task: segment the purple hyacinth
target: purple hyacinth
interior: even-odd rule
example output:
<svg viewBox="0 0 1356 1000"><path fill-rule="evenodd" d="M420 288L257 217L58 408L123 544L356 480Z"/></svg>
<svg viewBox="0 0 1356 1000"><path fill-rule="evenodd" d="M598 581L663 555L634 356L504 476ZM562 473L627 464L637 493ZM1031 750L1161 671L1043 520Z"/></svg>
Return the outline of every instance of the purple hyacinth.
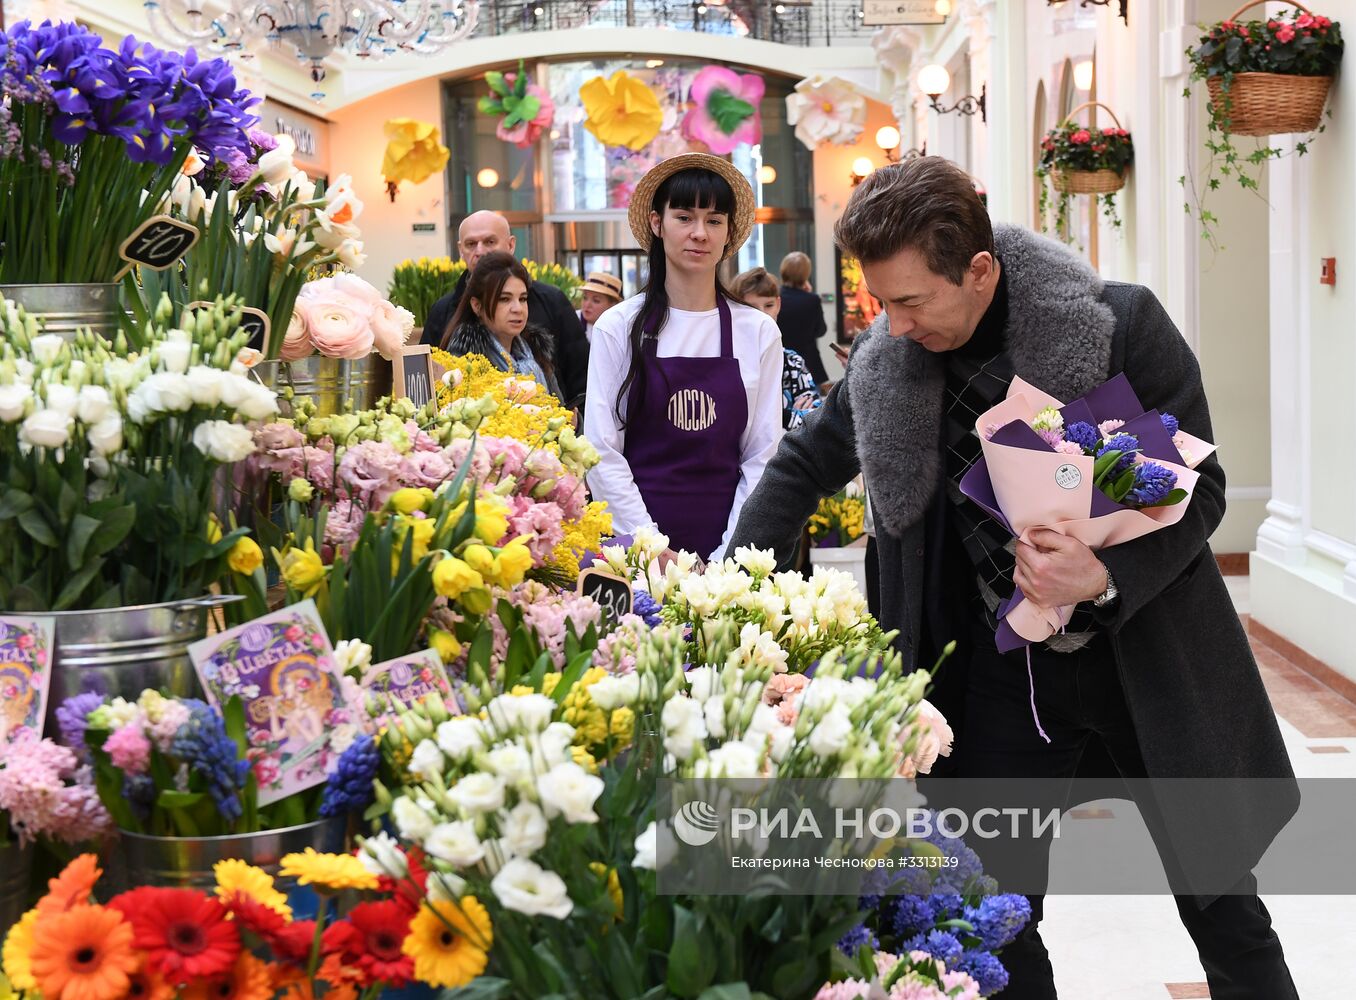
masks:
<svg viewBox="0 0 1356 1000"><path fill-rule="evenodd" d="M1145 507L1157 504L1166 499L1177 485L1177 476L1175 472L1155 462L1147 461L1136 466L1134 484L1125 497L1126 502L1136 506Z"/></svg>
<svg viewBox="0 0 1356 1000"><path fill-rule="evenodd" d="M998 994L1008 986L1009 975L999 958L987 951L981 950L965 951L955 966L948 966L971 976L978 984L981 997L990 997Z"/></svg>
<svg viewBox="0 0 1356 1000"><path fill-rule="evenodd" d="M358 738L341 754L335 770L327 781L320 810L321 816L332 817L365 810L374 798L373 784L380 760L376 742L372 737L365 735Z"/></svg>
<svg viewBox="0 0 1356 1000"><path fill-rule="evenodd" d="M977 907L966 907L965 918L975 929L975 935L980 938L986 949L997 950L1011 943L1031 919L1031 907L1026 897L1018 894L1002 894L983 898Z"/></svg>
<svg viewBox="0 0 1356 1000"><path fill-rule="evenodd" d="M1179 430L1179 423L1176 417L1168 413L1160 413L1160 419L1164 428L1170 436L1175 436Z"/></svg>
<svg viewBox="0 0 1356 1000"><path fill-rule="evenodd" d="M1097 447L1101 438L1097 428L1091 424L1081 421L1076 421L1066 426L1064 433L1065 440L1075 443L1087 453L1091 454Z"/></svg>
<svg viewBox="0 0 1356 1000"><path fill-rule="evenodd" d="M1134 455L1139 451L1140 447L1138 440L1134 435L1118 433L1113 435L1097 450L1096 454L1099 458L1112 451L1118 451L1122 452L1111 473L1112 477L1123 472L1134 463Z"/></svg>
<svg viewBox="0 0 1356 1000"><path fill-rule="evenodd" d="M95 692L88 692L68 697L55 711L61 742L79 752L85 750L85 734L88 714L103 704L104 696Z"/></svg>

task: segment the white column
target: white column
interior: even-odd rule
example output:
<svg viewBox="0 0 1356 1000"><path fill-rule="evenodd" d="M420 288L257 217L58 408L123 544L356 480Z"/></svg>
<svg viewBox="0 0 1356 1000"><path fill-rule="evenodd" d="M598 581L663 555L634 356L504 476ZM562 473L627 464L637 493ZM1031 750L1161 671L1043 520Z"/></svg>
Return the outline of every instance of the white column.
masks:
<svg viewBox="0 0 1356 1000"><path fill-rule="evenodd" d="M976 114L968 120L971 144L970 172L981 180L988 192L991 213L995 212L996 202L1004 199L1007 186L996 175L995 151L1010 148L994 130L1011 126L1011 116L1005 113L1006 101L1012 96L995 93L995 63L1002 65L1003 55L997 48L996 0L970 0L960 7L968 35L969 94L978 96L982 87L987 87L985 120Z"/></svg>
<svg viewBox="0 0 1356 1000"><path fill-rule="evenodd" d="M912 146L917 147L921 141L920 135L915 133L915 123L912 109L916 92L913 82L915 56L920 46L922 36L917 29L905 25L880 29L871 39L882 74L882 86L878 89L890 95L891 106L901 133L901 153Z"/></svg>
<svg viewBox="0 0 1356 1000"><path fill-rule="evenodd" d="M1165 0L1159 51L1160 78L1157 82L1157 99L1163 112L1159 134L1163 139L1157 164L1147 161L1137 153L1137 172L1156 169L1161 204L1162 242L1146 240L1142 230L1140 246L1150 252L1157 242L1162 259L1159 284L1155 288L1168 312L1195 352L1199 350L1198 314L1199 304L1199 260L1200 228L1198 222L1181 210L1186 195L1178 180L1195 172L1201 141L1194 124L1199 95L1188 101L1181 96L1190 72L1184 49L1198 36L1195 0ZM1138 16L1133 10L1145 8L1147 4L1132 4L1131 18Z"/></svg>

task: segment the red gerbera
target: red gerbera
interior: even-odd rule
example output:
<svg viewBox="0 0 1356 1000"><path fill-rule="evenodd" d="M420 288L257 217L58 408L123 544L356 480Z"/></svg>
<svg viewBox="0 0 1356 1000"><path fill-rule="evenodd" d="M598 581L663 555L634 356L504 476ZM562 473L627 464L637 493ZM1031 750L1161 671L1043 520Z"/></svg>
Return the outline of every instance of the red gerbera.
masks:
<svg viewBox="0 0 1356 1000"><path fill-rule="evenodd" d="M394 899L357 904L349 914L348 922L355 929L358 949L347 958L366 974L371 982L381 981L394 988L401 988L413 975L413 960L402 952L402 946L409 932L411 915L407 908Z"/></svg>
<svg viewBox="0 0 1356 1000"><path fill-rule="evenodd" d="M196 890L143 887L113 898L109 905L121 911L134 927L134 947L146 953L148 964L172 983L222 975L232 968L241 949L238 927L227 919L229 911L219 902Z"/></svg>
<svg viewBox="0 0 1356 1000"><path fill-rule="evenodd" d="M276 958L281 960L302 963L309 959L315 934L315 920L294 920L283 928L269 940Z"/></svg>
<svg viewBox="0 0 1356 1000"><path fill-rule="evenodd" d="M288 920L274 909L262 903L257 899L243 892L233 892L224 902L228 910L237 922L242 930L255 934L271 945L276 937L288 924Z"/></svg>

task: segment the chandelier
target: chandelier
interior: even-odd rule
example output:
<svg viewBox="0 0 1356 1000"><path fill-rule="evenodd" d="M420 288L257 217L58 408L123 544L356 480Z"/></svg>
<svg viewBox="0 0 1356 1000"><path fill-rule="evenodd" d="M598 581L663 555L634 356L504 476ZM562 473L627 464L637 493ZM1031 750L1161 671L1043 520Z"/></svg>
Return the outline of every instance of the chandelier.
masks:
<svg viewBox="0 0 1356 1000"><path fill-rule="evenodd" d="M324 58L339 49L366 60L401 53L431 55L470 35L476 26L479 0L225 0L224 7L207 8L207 0L146 0L144 5L151 28L169 43L194 46L217 54L249 54L263 44L291 46L300 60L309 64L311 79L318 84L325 78Z"/></svg>

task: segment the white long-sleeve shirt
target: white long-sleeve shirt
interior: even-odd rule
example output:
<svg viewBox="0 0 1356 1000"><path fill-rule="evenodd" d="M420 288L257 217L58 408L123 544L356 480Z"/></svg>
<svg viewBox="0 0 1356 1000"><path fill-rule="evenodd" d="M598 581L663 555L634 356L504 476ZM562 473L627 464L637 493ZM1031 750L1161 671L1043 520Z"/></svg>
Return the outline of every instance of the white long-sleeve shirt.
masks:
<svg viewBox="0 0 1356 1000"><path fill-rule="evenodd" d="M617 533L632 533L640 527L657 527L647 510L623 452L626 433L645 433L645 427L622 428L616 413L618 392L631 366L630 328L645 296L638 295L606 311L594 325L591 343L584 433L600 454L601 461L586 477L594 498L606 501ZM781 423L783 354L779 329L772 318L758 309L731 302L733 349L746 391L748 418L740 439L740 478L720 547L713 553L697 553L712 560L722 558L734 530L744 501L756 486L783 433ZM691 312L671 308L658 340L658 357L720 357L721 338L718 310ZM627 413L627 400L621 400L621 413Z"/></svg>

